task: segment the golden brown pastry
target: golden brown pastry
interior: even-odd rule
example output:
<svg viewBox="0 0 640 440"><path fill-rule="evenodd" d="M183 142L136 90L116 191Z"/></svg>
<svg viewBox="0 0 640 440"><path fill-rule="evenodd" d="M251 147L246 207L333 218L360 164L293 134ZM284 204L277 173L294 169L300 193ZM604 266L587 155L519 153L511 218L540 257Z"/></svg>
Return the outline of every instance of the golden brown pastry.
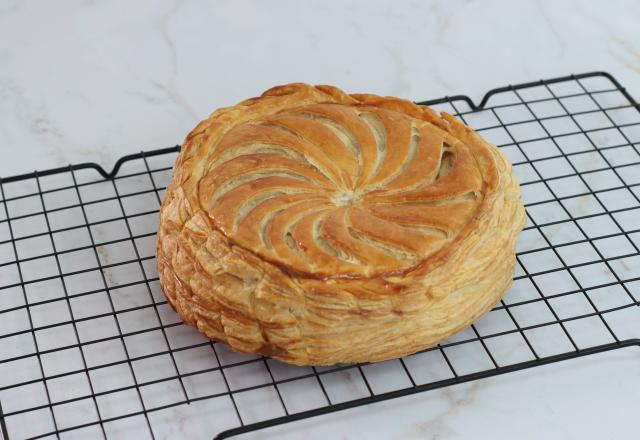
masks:
<svg viewBox="0 0 640 440"><path fill-rule="evenodd" d="M514 242L525 221L518 183L505 156L454 117L401 99L364 94L349 95L334 87L291 84L268 89L263 95L214 112L186 137L160 212L157 251L160 283L170 303L184 320L210 338L229 344L236 351L265 354L289 363L318 365L387 360L428 348L468 326L496 304L510 285L515 263Z"/></svg>

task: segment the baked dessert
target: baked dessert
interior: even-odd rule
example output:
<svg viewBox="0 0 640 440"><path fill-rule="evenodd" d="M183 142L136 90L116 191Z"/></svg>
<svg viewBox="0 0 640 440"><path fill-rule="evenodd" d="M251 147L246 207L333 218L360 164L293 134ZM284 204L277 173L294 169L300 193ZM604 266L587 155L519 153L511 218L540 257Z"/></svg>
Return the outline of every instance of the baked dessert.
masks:
<svg viewBox="0 0 640 440"><path fill-rule="evenodd" d="M230 345L236 351L264 354L292 364L311 365L375 361L399 357L433 346L472 323L496 304L511 284L515 261L514 244L525 218L518 183L505 156L456 118L401 99L365 94L349 95L335 87L298 84L275 87L254 98L215 111L186 137L161 209L156 248L160 283L171 305L184 320L210 338Z"/></svg>

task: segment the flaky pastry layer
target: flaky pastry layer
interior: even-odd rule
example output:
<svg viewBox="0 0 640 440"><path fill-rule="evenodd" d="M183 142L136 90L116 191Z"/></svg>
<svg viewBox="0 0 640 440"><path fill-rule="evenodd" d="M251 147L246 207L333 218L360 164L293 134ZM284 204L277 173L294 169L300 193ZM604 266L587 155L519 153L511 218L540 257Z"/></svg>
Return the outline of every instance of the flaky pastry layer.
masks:
<svg viewBox="0 0 640 440"><path fill-rule="evenodd" d="M214 112L186 137L161 208L156 250L161 285L169 301L184 321L214 340L226 343L237 351L263 354L297 365L316 365L387 360L431 347L469 325L493 307L510 286L515 263L515 239L525 223L518 183L504 154L454 117L401 99L364 94L349 95L334 87L291 84L267 90L263 95Z"/></svg>

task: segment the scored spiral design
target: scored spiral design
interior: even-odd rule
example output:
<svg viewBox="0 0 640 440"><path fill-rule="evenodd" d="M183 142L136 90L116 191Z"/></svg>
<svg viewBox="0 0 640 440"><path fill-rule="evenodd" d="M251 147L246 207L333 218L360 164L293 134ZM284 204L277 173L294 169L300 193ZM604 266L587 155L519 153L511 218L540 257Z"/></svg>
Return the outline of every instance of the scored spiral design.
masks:
<svg viewBox="0 0 640 440"><path fill-rule="evenodd" d="M454 237L477 207L482 183L481 175L473 157L464 145L433 125L396 112L370 106L354 107L336 104L313 104L290 109L237 125L223 135L208 155L205 174L197 186L200 203L222 232L239 245L270 261L275 261L292 271L326 277L370 276L409 268L439 249Z"/></svg>

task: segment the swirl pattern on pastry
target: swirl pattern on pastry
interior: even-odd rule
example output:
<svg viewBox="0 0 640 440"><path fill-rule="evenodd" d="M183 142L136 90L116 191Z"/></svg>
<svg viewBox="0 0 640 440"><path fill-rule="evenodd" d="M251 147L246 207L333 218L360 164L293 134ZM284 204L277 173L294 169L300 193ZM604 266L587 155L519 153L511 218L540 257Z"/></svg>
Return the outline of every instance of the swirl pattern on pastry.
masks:
<svg viewBox="0 0 640 440"><path fill-rule="evenodd" d="M365 106L359 108L333 104L315 104L286 110L236 126L223 135L208 155L206 172L198 184L199 201L219 229L234 242L266 259L277 263L293 273L331 278L372 276L406 270L443 246L464 226L477 207L482 187L482 178L473 157L464 145L426 122L380 108Z"/></svg>
<svg viewBox="0 0 640 440"><path fill-rule="evenodd" d="M294 364L323 364L390 359L431 346L475 320L493 306L509 287L515 262L513 245L525 219L517 182L504 155L455 118L400 99L366 95L348 95L335 87L292 84L275 88L235 106L218 110L187 135L161 209L157 248L160 283L170 303L185 320L211 338L228 343L234 350L267 354Z"/></svg>

